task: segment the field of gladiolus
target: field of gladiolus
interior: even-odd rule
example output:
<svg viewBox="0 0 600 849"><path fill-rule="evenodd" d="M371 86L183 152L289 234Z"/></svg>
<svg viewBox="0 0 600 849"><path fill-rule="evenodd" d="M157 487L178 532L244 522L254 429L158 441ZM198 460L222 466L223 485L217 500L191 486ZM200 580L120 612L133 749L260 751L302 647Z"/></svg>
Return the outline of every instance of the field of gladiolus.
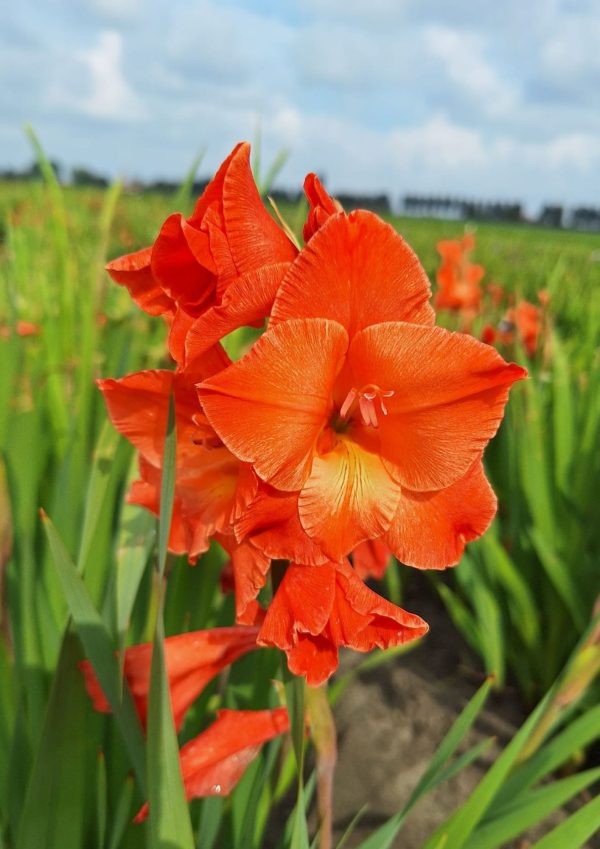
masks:
<svg viewBox="0 0 600 849"><path fill-rule="evenodd" d="M600 845L600 618L600 242L592 234L402 218L385 222L369 211L344 211L314 175L307 175L304 205L278 209L268 203L266 182L252 176L248 144L235 147L198 200L184 183L177 197L61 187L33 136L44 180L0 187L0 849L342 849L497 849L575 849ZM371 761L379 765L380 783L348 812L338 801L366 768L344 743L372 734ZM393 811L380 800L407 764L412 764ZM454 669L443 668L447 640L461 658ZM410 664L413 690L403 692L399 673ZM436 695L429 708L418 691L427 684ZM421 809L427 831L410 828Z"/></svg>

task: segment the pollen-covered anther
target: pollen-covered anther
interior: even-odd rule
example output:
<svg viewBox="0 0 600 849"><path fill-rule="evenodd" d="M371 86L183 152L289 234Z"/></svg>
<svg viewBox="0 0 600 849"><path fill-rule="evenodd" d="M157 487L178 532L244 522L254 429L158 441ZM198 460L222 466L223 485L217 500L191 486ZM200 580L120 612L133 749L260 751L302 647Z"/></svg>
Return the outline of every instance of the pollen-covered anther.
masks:
<svg viewBox="0 0 600 849"><path fill-rule="evenodd" d="M378 409L384 416L389 413L383 399L392 397L394 394L394 390L383 390L374 384L368 384L359 390L354 387L349 391L340 409L340 418L344 419L348 417L353 409L357 400L358 402L358 411L363 423L367 426L378 428Z"/></svg>

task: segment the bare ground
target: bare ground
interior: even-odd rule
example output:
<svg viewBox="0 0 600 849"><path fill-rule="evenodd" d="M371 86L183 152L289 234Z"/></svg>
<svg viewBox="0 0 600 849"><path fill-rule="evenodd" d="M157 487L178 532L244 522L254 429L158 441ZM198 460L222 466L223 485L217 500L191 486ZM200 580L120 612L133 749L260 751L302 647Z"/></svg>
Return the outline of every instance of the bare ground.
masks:
<svg viewBox="0 0 600 849"><path fill-rule="evenodd" d="M431 624L431 632L419 648L371 672L361 674L342 696L336 711L338 734L338 763L335 782L334 819L336 834L340 836L358 811L367 805L364 816L343 849L356 846L402 807L450 725L483 680L478 661L471 655L429 587L418 579L405 603L407 608L421 614ZM503 694L492 696L468 739L470 745L494 734L499 742L485 762L474 765L424 798L413 810L394 845L394 849L419 849L438 824L465 800L480 780L500 747L508 741L525 716L516 692L507 689ZM513 845L522 849L532 844L521 838ZM356 663L356 655L346 655L342 664ZM596 841L589 848L600 846Z"/></svg>

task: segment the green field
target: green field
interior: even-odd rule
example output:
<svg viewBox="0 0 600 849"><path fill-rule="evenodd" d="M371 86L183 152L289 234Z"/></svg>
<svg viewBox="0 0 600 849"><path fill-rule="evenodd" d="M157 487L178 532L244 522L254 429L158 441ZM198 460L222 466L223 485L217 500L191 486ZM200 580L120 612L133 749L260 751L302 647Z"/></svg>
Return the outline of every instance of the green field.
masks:
<svg viewBox="0 0 600 849"><path fill-rule="evenodd" d="M165 196L59 187L47 173L47 182L0 185L0 573L2 577L0 655L0 849L163 846L189 845L145 841L144 832L128 824L143 800L143 745L132 730L126 709L117 722L90 711L75 661L94 652L110 667L113 648L152 639L159 594L150 566L156 520L123 500L127 485L136 473L134 453L110 428L95 378L166 366L163 324L139 312L124 289L113 284L103 270L106 260L151 244L175 201ZM594 605L600 594L600 244L598 236L530 227L478 224L475 260L486 268L484 282L499 283L517 297L534 301L541 289L550 295L544 343L531 359L517 342L509 354L529 368L530 380L514 388L501 431L486 453L487 470L499 498L499 514L489 534L470 546L458 569L431 578L431 592L440 594L453 621L499 689L515 686L527 711L551 693L486 785L459 810L446 845L434 834L426 849L479 849L503 845L489 837L490 823L511 820L525 829L599 780L592 760L574 780L572 773L600 732L597 702L600 641L593 629ZM280 742L267 747L228 801L217 798L192 803L192 821L197 847L260 847L267 818L294 778L291 754L277 779ZM172 557L165 607L166 634L232 623L232 600L220 593L218 578L225 556L215 545L195 569ZM241 708L278 704L270 679L277 676L276 652L265 651L235 664L226 690L213 685L201 696L184 728L184 740L193 735L219 705ZM438 263L436 241L463 235L464 223L394 217L392 223L417 252L433 284ZM582 821L538 849L577 849L600 824L597 796ZM398 600L412 575L396 563L379 590ZM535 785L562 764L567 769L543 798ZM300 232L305 209L282 209L293 230ZM19 322L33 322L39 329L29 336L18 333ZM443 777L444 759L421 789ZM45 532L38 514L41 507L53 522ZM123 729L136 739L128 748L120 740ZM283 846L309 846L292 836ZM148 761L164 756L149 745ZM363 844L365 849L392 845L381 841ZM439 319L453 327L453 316Z"/></svg>

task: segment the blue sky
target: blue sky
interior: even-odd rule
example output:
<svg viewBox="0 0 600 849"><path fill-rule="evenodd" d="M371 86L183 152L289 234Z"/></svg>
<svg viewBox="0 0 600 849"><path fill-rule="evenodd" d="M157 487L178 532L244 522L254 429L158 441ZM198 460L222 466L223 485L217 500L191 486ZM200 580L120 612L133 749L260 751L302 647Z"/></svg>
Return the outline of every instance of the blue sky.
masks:
<svg viewBox="0 0 600 849"><path fill-rule="evenodd" d="M208 147L201 172L213 171L237 140L254 138L259 115L266 162L284 145L292 151L279 183L298 186L308 170L324 174L330 190L387 191L395 199L404 192L447 193L485 199L524 200L531 206L544 202L600 205L600 0L387 0L195 0L22 0L4 9L0 32L0 167L21 166L32 160L21 126L32 122L50 156L68 165L82 165L131 178L178 177L184 174L200 146Z"/></svg>

